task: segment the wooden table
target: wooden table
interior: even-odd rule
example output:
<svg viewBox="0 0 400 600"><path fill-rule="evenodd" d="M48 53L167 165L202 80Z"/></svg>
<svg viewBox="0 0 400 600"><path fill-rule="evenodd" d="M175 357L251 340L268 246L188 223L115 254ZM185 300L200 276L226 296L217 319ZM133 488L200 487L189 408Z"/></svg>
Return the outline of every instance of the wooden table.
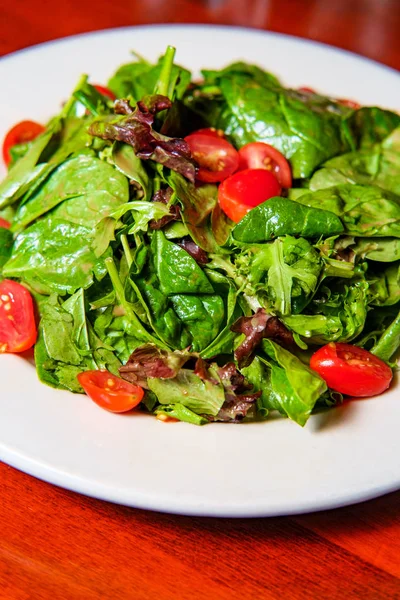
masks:
<svg viewBox="0 0 400 600"><path fill-rule="evenodd" d="M356 506L311 515L268 519L240 520L178 517L119 507L59 489L21 473L5 465L0 465L1 495L0 526L0 598L6 600L131 600L193 600L336 599L400 599L400 492ZM127 0L116 2L105 0L65 0L59 3L48 0L14 0L1 7L0 55L46 40L96 29L153 22L211 22L258 27L319 40L357 52L400 69L400 0L208 0Z"/></svg>

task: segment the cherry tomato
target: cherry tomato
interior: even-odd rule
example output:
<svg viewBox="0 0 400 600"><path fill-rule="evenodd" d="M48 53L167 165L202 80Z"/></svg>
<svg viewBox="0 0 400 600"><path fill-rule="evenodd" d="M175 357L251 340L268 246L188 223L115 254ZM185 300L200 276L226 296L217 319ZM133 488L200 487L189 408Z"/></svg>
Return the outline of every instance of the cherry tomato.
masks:
<svg viewBox="0 0 400 600"><path fill-rule="evenodd" d="M11 224L6 220L0 217L0 228L4 228L9 229L11 226Z"/></svg>
<svg viewBox="0 0 400 600"><path fill-rule="evenodd" d="M287 160L280 152L270 145L262 142L254 142L244 145L239 151L239 170L248 169L266 169L271 171L276 177L282 188L290 188L292 184L291 168Z"/></svg>
<svg viewBox="0 0 400 600"><path fill-rule="evenodd" d="M0 353L20 353L30 348L35 344L37 337L37 331L35 320L33 301L31 296L27 289L18 283L7 279L0 282Z"/></svg>
<svg viewBox="0 0 400 600"><path fill-rule="evenodd" d="M116 100L116 97L114 93L108 88L104 86L97 84L93 84L93 86L98 92L104 96L105 96L113 101Z"/></svg>
<svg viewBox="0 0 400 600"><path fill-rule="evenodd" d="M299 90L297 91L307 94L314 94L318 93L312 88L308 87L301 87L297 89Z"/></svg>
<svg viewBox="0 0 400 600"><path fill-rule="evenodd" d="M281 187L275 176L269 171L265 169L248 169L238 172L228 178L219 186L218 193L218 200L221 208L226 215L232 220L237 223L254 207L271 198L281 194Z"/></svg>
<svg viewBox="0 0 400 600"><path fill-rule="evenodd" d="M361 108L361 105L355 101L347 99L338 99L337 102L338 103L349 108L351 108L357 110Z"/></svg>
<svg viewBox="0 0 400 600"><path fill-rule="evenodd" d="M44 126L36 122L27 120L19 123L10 129L5 138L3 144L3 159L6 165L10 165L11 159L10 149L15 145L28 142L34 139L45 130Z"/></svg>
<svg viewBox="0 0 400 600"><path fill-rule="evenodd" d="M140 387L132 384L114 375L106 370L94 370L80 373L77 377L80 384L90 398L100 406L108 411L117 413L126 412L137 406L141 401L144 395L144 390Z"/></svg>
<svg viewBox="0 0 400 600"><path fill-rule="evenodd" d="M212 128L206 128L200 129L195 132L191 135L197 134L206 135L216 138L221 138L225 139L225 135L223 131L224 130L213 128L215 127L210 127Z"/></svg>
<svg viewBox="0 0 400 600"><path fill-rule="evenodd" d="M218 135L214 135L195 132L185 138L190 148L192 155L199 165L197 176L198 181L214 183L223 181L237 170L239 163L239 157L238 153L230 143Z"/></svg>
<svg viewBox="0 0 400 600"><path fill-rule="evenodd" d="M381 393L388 388L393 376L391 368L384 362L366 350L346 343L329 343L315 352L311 358L310 367L320 375L331 389L346 395L357 397L373 396Z"/></svg>

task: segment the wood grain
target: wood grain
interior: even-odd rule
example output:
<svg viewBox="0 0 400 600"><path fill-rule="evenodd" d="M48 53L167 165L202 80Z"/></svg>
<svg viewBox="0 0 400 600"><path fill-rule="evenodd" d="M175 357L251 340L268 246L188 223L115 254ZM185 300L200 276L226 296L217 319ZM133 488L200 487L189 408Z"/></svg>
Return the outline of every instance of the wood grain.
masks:
<svg viewBox="0 0 400 600"><path fill-rule="evenodd" d="M354 51L400 69L400 0L144 0L126 0L117 3L106 0L65 0L58 2L47 0L17 0L7 3L3 0L1 10L2 26L0 36L0 54L4 54L33 44L68 35L99 29L139 24L189 22L219 23L253 27L291 34L331 44Z"/></svg>
<svg viewBox="0 0 400 600"><path fill-rule="evenodd" d="M400 492L366 503L332 511L284 518L242 520L178 517L125 508L81 496L36 480L5 465L0 465L1 499L0 522L0 600L274 600L345 600L354 598L395 600L400 598ZM113 2L106 0L67 0L57 3L46 0L15 0L1 5L0 54L5 54L30 45L63 36L97 29L154 22L208 22L250 26L307 37L352 50L400 69L400 0L156 0Z"/></svg>
<svg viewBox="0 0 400 600"><path fill-rule="evenodd" d="M27 599L65 598L146 600L199 599L273 599L281 597L288 599L331 598L400 598L399 570L395 562L400 536L400 494L394 494L362 505L302 517L243 520L179 517L126 508L87 498L35 480L3 464L0 468L3 501L0 516L2 540L0 551L0 589L8 591L4 598ZM390 561L375 561L377 542L386 551Z"/></svg>

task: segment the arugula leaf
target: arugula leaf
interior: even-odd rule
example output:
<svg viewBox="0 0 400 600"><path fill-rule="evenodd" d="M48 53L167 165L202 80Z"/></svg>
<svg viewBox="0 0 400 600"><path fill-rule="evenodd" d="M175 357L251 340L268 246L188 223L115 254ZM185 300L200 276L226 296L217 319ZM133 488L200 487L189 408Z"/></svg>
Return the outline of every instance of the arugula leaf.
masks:
<svg viewBox="0 0 400 600"><path fill-rule="evenodd" d="M236 257L235 264L241 276L245 276L247 283L245 293L249 295L256 295L260 304L266 308L271 308L279 314L284 315L300 312L307 304L316 291L322 269L322 261L317 252L306 239L302 238L297 239L289 235L278 239L271 243L255 246L240 254Z"/></svg>
<svg viewBox="0 0 400 600"><path fill-rule="evenodd" d="M103 344L100 339L96 336L87 320L84 293L81 289L62 304L56 296L51 296L47 302L41 304L41 317L38 342L35 347L35 360L40 380L50 385L75 392L83 392L77 378L78 373L86 370L101 369L107 369L116 374L121 363L110 348Z"/></svg>
<svg viewBox="0 0 400 600"><path fill-rule="evenodd" d="M324 206L318 207L316 202L306 203L310 194L306 194L296 201L275 197L253 208L232 230L232 237L234 241L245 243L258 243L268 241L276 237L284 235L298 235L308 238L333 235L343 232L344 229L340 219L329 209L324 210Z"/></svg>

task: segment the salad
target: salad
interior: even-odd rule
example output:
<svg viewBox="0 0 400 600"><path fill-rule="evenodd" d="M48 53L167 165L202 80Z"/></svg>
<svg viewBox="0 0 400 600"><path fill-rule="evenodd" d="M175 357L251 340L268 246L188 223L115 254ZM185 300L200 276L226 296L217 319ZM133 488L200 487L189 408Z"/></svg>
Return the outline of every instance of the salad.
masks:
<svg viewBox="0 0 400 600"><path fill-rule="evenodd" d="M11 129L3 142L3 158L10 171L0 185L0 352L20 353L33 347L38 379L49 386L87 395L105 409L121 413L137 407L164 420L180 420L195 424L263 420L276 411L303 426L313 412L341 403L344 397L366 397L380 394L391 385L400 338L400 115L390 111L323 96L310 88L286 89L275 76L254 65L238 61L220 70L203 70L200 81L174 62L175 48L169 47L155 65L140 57L119 68L104 88L81 76L70 98L46 125L24 120Z"/></svg>

